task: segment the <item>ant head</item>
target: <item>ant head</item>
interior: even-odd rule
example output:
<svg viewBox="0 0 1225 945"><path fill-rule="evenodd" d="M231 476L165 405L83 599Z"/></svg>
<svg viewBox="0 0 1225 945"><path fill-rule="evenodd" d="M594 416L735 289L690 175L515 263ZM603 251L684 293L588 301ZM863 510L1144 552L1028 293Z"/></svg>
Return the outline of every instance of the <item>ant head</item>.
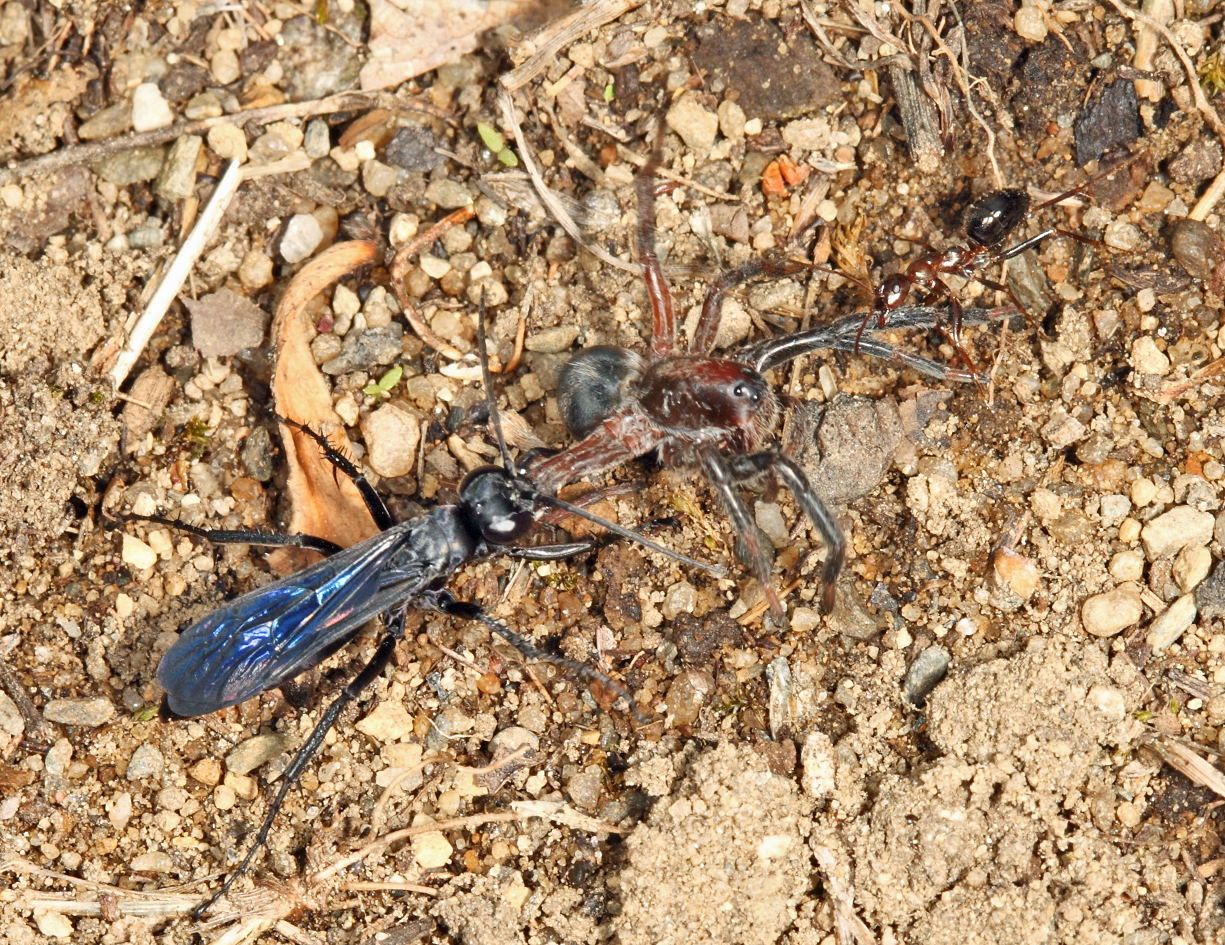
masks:
<svg viewBox="0 0 1225 945"><path fill-rule="evenodd" d="M1003 243L1028 214L1030 206L1029 195L1022 189L1006 189L987 194L971 203L965 212L963 223L966 235L969 241L983 247L994 248Z"/></svg>
<svg viewBox="0 0 1225 945"><path fill-rule="evenodd" d="M891 311L899 306L905 299L909 293L912 286L912 281L904 272L888 276L880 285L875 294L874 307L877 312Z"/></svg>
<svg viewBox="0 0 1225 945"><path fill-rule="evenodd" d="M522 537L536 521L538 508L533 490L502 468L494 466L484 466L474 470L466 476L460 487L460 503L468 509L483 539L493 544L508 544Z"/></svg>

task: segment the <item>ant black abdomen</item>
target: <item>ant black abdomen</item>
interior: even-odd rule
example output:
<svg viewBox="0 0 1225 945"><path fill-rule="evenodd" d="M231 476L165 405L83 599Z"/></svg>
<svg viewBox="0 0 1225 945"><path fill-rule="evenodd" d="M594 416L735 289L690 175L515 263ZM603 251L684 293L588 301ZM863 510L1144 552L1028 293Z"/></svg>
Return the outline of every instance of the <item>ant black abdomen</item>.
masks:
<svg viewBox="0 0 1225 945"><path fill-rule="evenodd" d="M972 202L966 210L963 217L964 231L969 241L984 247L993 248L1003 243L1028 215L1030 207L1030 198L1024 189L1010 188L989 193Z"/></svg>

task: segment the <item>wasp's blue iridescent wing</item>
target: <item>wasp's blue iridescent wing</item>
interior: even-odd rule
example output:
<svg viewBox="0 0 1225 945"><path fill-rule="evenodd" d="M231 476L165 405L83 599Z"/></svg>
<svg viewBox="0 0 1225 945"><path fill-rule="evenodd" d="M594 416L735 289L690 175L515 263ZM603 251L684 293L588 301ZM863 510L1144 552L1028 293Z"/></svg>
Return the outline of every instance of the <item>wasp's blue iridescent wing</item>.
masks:
<svg viewBox="0 0 1225 945"><path fill-rule="evenodd" d="M404 569L401 554L394 569L387 568L393 556L411 542L417 521L395 527L287 577L237 598L189 627L163 657L158 669L158 680L167 693L170 710L183 717L200 716L246 700L272 688L317 664L345 641L362 624L415 593L436 576L430 567Z"/></svg>

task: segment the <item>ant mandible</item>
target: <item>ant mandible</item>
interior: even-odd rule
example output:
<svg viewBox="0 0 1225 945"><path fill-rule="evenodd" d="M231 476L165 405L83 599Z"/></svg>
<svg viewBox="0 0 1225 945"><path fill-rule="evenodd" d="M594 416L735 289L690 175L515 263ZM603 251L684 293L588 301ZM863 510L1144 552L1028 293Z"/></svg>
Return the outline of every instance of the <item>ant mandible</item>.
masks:
<svg viewBox="0 0 1225 945"><path fill-rule="evenodd" d="M967 279L974 278L988 289L1005 293L1019 312L1026 312L1008 285L982 278L978 273L989 266L1015 258L1054 235L1061 235L1089 244L1100 245L1100 241L1057 227L1051 227L1011 247L1002 248L1016 228L1033 213L1058 203L1083 191L1094 183L1131 164L1137 156L1031 208L1029 195L1024 189L1011 188L990 192L972 202L963 214L963 230L968 244L943 250L930 248L910 263L906 270L887 277L873 293L873 310L865 315L856 338L856 349L872 315L876 316L878 328L885 328L890 314L902 305L915 287L928 290L926 304L947 296L951 316L949 328L945 330L960 359L970 371L975 369L961 342L963 311L960 302L941 276L954 275Z"/></svg>

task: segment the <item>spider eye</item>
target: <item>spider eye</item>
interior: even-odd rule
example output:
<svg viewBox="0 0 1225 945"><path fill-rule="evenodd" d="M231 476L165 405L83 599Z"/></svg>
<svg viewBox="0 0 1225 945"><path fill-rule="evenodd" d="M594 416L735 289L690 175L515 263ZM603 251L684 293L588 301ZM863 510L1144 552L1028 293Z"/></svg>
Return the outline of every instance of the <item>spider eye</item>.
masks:
<svg viewBox="0 0 1225 945"><path fill-rule="evenodd" d="M736 397L742 398L748 396L748 391L746 385L742 384L737 384L733 392Z"/></svg>

